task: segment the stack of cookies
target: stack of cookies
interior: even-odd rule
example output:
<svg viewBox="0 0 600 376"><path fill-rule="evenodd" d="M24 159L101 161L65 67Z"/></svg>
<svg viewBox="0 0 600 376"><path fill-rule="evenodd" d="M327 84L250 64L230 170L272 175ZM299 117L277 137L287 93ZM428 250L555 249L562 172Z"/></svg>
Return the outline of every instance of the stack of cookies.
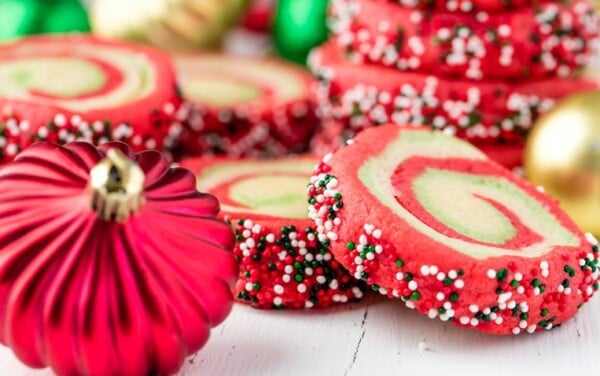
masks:
<svg viewBox="0 0 600 376"><path fill-rule="evenodd" d="M510 167L520 165L524 139L538 117L553 106L556 100L575 92L598 88L598 83L579 77L580 71L589 63L600 32L600 20L590 0L555 1L499 0L332 0L330 11L332 39L311 54L310 65L319 80L317 92L321 116L325 124L315 142L317 150L338 146L364 128L387 123L425 125L463 138L478 146L493 158Z"/></svg>

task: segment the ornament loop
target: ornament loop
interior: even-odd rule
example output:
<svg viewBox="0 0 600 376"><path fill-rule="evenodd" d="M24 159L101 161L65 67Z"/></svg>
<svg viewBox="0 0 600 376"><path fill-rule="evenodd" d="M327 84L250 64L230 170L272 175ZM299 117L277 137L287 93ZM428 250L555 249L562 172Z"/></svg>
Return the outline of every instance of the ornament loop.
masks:
<svg viewBox="0 0 600 376"><path fill-rule="evenodd" d="M141 168L118 149L114 148L108 150L106 157L90 170L90 176L89 187L92 192L91 207L98 215L102 219L106 221L112 221L123 222L128 219L131 215L139 212L144 200L143 191L145 176Z"/></svg>

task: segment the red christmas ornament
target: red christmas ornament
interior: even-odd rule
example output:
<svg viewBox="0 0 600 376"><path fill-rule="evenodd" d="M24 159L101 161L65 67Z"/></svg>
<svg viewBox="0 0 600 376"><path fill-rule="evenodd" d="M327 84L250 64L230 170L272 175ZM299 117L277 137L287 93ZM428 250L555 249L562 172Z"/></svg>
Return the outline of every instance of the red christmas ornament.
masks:
<svg viewBox="0 0 600 376"><path fill-rule="evenodd" d="M25 150L11 163L0 168L0 332L0 342L10 347L23 362L32 367L50 366L58 375L138 375L174 373L188 355L196 351L207 341L210 329L224 320L232 306L231 290L237 270L231 252L234 242L233 232L225 223L217 219L219 204L215 197L195 190L195 176L183 168L171 168L159 152L149 151L135 154L123 143L109 143L97 148L80 142L61 146L48 143L39 143Z"/></svg>

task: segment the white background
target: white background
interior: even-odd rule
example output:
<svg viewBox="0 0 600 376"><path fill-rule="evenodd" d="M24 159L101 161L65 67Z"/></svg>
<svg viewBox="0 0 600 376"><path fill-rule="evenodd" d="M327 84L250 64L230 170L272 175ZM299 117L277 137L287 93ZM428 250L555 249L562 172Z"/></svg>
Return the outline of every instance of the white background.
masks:
<svg viewBox="0 0 600 376"><path fill-rule="evenodd" d="M322 311L258 311L243 305L235 305L233 312L224 324L214 329L207 346L186 361L179 375L184 376L209 375L221 376L296 375L352 375L394 375L419 376L424 375L499 376L600 375L600 298L597 297L580 311L579 315L561 327L552 331L528 335L498 337L481 334L422 316L408 309L399 301L393 301L377 296L370 296L363 302ZM0 347L0 376L30 376L53 375L49 370L33 371L20 364L8 349Z"/></svg>

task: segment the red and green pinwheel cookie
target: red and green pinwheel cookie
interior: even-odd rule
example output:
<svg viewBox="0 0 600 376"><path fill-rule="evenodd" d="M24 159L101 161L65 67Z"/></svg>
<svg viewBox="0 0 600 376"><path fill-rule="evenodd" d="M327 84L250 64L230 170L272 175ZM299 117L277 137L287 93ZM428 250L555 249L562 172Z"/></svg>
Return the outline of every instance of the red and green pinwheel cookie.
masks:
<svg viewBox="0 0 600 376"><path fill-rule="evenodd" d="M553 107L556 101L570 94L599 88L599 82L584 78L530 80L513 84L502 81L475 81L446 79L431 75L398 71L394 69L352 63L335 44L329 43L313 51L310 60L311 68L320 81L315 91L322 119L326 122L336 120L340 126L337 138L329 128L318 131L327 133L334 146L352 137L362 129L386 123L423 125L455 135L467 140L479 147L495 159L508 167L521 166L522 149L525 137L539 116Z"/></svg>
<svg viewBox="0 0 600 376"><path fill-rule="evenodd" d="M238 269L233 256L234 235L228 225L217 218L219 204L215 197L196 190L195 177L189 170L169 167L169 163L158 151L146 151L136 154L124 143L107 143L97 149L89 143L77 142L63 146L42 142L25 149L13 162L0 167L0 321L0 343L10 347L21 361L33 368L51 367L57 375L161 375L174 374L186 358L202 347L208 339L210 329L223 321L230 312L233 300L231 290Z"/></svg>
<svg viewBox="0 0 600 376"><path fill-rule="evenodd" d="M268 160L208 159L196 159L184 160L181 164L198 174L198 188L213 194L221 201L222 216L233 226L237 240L234 253L240 266L239 279L233 290L238 300L263 309L302 308L323 308L336 304L355 301L362 297L362 284L355 280L332 256L326 244L319 241L306 207L306 185L312 172L318 161L314 156Z"/></svg>
<svg viewBox="0 0 600 376"><path fill-rule="evenodd" d="M414 9L418 9L432 11L440 11L466 13L472 13L474 14L483 12L488 13L494 13L504 11L515 10L523 7L532 6L537 6L554 0L464 0L381 0L407 8Z"/></svg>
<svg viewBox="0 0 600 376"><path fill-rule="evenodd" d="M315 80L310 74L291 64L270 59L245 58L214 54L181 55L174 58L182 88L182 92L187 102L184 110L187 121L181 144L186 155L198 155L215 154L235 157L250 156L282 156L288 153L305 151L318 122L314 103L310 89Z"/></svg>
<svg viewBox="0 0 600 376"><path fill-rule="evenodd" d="M331 9L334 40L347 51L353 60L412 72L434 73L441 76L477 80L499 79L512 81L553 76L567 77L572 76L588 64L593 53L593 47L600 34L600 21L590 0L579 0L564 2L553 2L496 14L479 13L467 14L422 11L402 8L385 0L333 0Z"/></svg>
<svg viewBox="0 0 600 376"><path fill-rule="evenodd" d="M161 149L175 140L181 127L175 118L181 102L176 86L174 70L167 56L159 51L144 47L122 43L104 41L90 36L72 35L30 37L0 45L0 162L9 161L22 149L37 141L47 141L61 143L84 140L99 144L112 140L125 141L137 151L145 149Z"/></svg>
<svg viewBox="0 0 600 376"><path fill-rule="evenodd" d="M479 150L465 142L439 132L391 125L361 131L352 143L325 157L314 173L309 190L310 217L314 220L319 240L330 244L332 254L357 278L365 280L373 289L391 298L396 298L424 315L490 334L532 333L557 327L575 314L596 292L600 275L598 243L591 235L585 236L555 202L534 186L489 159Z"/></svg>

